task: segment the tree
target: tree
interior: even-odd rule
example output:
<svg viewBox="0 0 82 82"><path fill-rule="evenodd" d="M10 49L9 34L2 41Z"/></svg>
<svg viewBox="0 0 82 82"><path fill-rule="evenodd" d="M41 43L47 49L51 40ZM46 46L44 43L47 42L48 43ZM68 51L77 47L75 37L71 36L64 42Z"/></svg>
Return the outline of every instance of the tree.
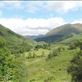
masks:
<svg viewBox="0 0 82 82"><path fill-rule="evenodd" d="M7 48L6 43L4 39L0 38L0 81L5 82L11 81L14 82L26 82L27 75L27 71L26 73L27 69L26 66L25 66L23 57L21 55L19 56L14 55L16 54L11 54L11 51Z"/></svg>
<svg viewBox="0 0 82 82"><path fill-rule="evenodd" d="M82 44L82 40L73 40L70 44L70 46L69 44L70 49L74 49L81 46Z"/></svg>
<svg viewBox="0 0 82 82"><path fill-rule="evenodd" d="M71 64L68 69L68 74L69 72L72 76L72 82L82 82L82 51L80 51L78 55L74 57L72 61L71 60Z"/></svg>
<svg viewBox="0 0 82 82"><path fill-rule="evenodd" d="M0 48L4 46L5 45L6 45L5 39L3 39L0 35Z"/></svg>
<svg viewBox="0 0 82 82"><path fill-rule="evenodd" d="M3 48L0 49L0 80L5 81L3 82L7 82L8 79L10 79L9 71L10 67L10 60L13 60L10 58L12 58L9 51L8 50L8 49L3 47Z"/></svg>
<svg viewBox="0 0 82 82"><path fill-rule="evenodd" d="M48 59L53 58L51 57L55 57L59 55L59 48L55 49L51 50L51 51L48 55Z"/></svg>

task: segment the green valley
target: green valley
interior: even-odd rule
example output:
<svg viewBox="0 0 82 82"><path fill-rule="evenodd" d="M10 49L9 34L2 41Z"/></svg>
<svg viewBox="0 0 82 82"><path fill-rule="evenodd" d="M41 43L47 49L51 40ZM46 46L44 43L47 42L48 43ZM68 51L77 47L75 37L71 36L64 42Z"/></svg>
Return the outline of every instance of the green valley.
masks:
<svg viewBox="0 0 82 82"><path fill-rule="evenodd" d="M0 0L0 82L82 82L82 1L80 0Z"/></svg>
<svg viewBox="0 0 82 82"><path fill-rule="evenodd" d="M79 78L78 77L82 68L81 66L82 66L81 62L80 62L82 57L81 56L82 37L81 30L73 29L72 32L68 33L66 32L71 30L70 29L69 25L65 31L65 27L61 27L62 29L62 31L58 33L57 31L57 34L61 33L60 34L60 35L65 33L65 32L67 33L65 37L64 35L59 41L54 40L53 42L48 43L44 41L37 42L29 38L24 38L24 37L17 34L12 31L1 25L0 26L0 82L71 82L72 78L74 82L79 82ZM77 65L77 69L79 68L78 73L79 71L78 76L75 70L76 68ZM82 81L82 79L80 79L80 82ZM55 33L53 32L52 32L50 33ZM75 80L76 78L77 80L77 81ZM50 34L49 32L48 35ZM78 65L77 63L78 61ZM76 25L75 26L76 28Z"/></svg>

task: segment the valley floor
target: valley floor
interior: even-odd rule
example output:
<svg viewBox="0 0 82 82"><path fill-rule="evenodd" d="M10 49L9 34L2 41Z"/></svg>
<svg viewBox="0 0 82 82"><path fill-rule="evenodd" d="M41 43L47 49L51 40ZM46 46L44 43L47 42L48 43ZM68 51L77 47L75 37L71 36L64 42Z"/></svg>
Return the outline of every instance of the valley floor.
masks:
<svg viewBox="0 0 82 82"><path fill-rule="evenodd" d="M51 58L49 60L47 57L50 51L51 50L47 50L41 49L37 51L35 51L35 55L37 52L40 52L40 54L44 51L44 53L47 53L47 55L43 57L39 57L31 58L27 59L26 64L28 68L28 82L71 82L71 78L70 74L67 73L68 65L69 67L70 62L75 55L76 51L75 53L75 50L69 50L61 51L59 55ZM39 53L37 54L38 56L39 54Z"/></svg>

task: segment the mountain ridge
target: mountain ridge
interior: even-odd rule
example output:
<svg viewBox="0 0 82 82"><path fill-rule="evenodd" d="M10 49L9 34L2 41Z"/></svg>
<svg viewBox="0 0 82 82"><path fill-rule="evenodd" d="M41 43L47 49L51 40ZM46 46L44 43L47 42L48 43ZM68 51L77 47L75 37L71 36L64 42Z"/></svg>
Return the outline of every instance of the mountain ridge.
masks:
<svg viewBox="0 0 82 82"><path fill-rule="evenodd" d="M47 33L46 34L45 36L41 38L37 38L36 41L40 41L51 42L49 43L59 41L73 33L78 34L82 32L82 24L78 23L74 23L76 24L65 24L61 26L57 27L53 29ZM77 27L78 27L78 28L77 29Z"/></svg>

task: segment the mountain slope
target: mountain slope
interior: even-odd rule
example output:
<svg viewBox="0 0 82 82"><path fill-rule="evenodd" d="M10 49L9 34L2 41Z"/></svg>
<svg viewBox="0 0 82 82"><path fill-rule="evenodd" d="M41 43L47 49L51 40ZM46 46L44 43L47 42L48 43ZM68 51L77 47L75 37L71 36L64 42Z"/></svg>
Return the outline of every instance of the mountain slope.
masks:
<svg viewBox="0 0 82 82"><path fill-rule="evenodd" d="M1 25L0 26L0 40L3 38L6 44L6 45L11 51L16 53L26 51L30 49L34 43L34 41L28 38L29 39L26 39L23 37L17 34L5 27Z"/></svg>
<svg viewBox="0 0 82 82"><path fill-rule="evenodd" d="M28 37L33 39L40 38L44 37L44 35L27 35L23 37L27 38L28 38Z"/></svg>
<svg viewBox="0 0 82 82"><path fill-rule="evenodd" d="M35 40L40 41L53 42L59 41L63 39L69 35L73 33L78 34L82 32L82 24L78 23L74 24L66 24L58 27L54 29L53 29L46 34L43 38L38 38Z"/></svg>

